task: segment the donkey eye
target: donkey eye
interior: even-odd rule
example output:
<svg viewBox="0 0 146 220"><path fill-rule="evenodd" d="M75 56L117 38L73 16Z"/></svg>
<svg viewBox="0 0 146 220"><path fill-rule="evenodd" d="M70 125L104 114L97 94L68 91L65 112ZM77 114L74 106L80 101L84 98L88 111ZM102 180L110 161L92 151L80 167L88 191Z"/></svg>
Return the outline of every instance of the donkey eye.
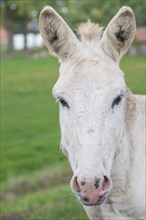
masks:
<svg viewBox="0 0 146 220"><path fill-rule="evenodd" d="M70 108L68 104L63 98L59 97L58 100L61 104L64 108L65 107Z"/></svg>
<svg viewBox="0 0 146 220"><path fill-rule="evenodd" d="M122 95L118 95L120 96L117 96L114 100L112 104L112 108L114 108L114 106L119 104L120 103L122 99Z"/></svg>

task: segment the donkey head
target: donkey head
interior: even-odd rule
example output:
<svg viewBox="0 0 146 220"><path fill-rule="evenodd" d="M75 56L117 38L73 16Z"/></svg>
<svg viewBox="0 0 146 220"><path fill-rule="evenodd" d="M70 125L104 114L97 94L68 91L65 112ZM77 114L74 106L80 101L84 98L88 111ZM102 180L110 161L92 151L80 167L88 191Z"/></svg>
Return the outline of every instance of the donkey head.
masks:
<svg viewBox="0 0 146 220"><path fill-rule="evenodd" d="M81 36L81 41L77 39L74 33L52 7L47 6L42 11L40 15L40 29L44 42L50 53L58 57L61 63L59 78L53 89L53 94L60 104L61 147L65 155L68 157L74 174L71 181L71 187L83 204L88 205L101 205L112 188L111 170L115 155L122 137L125 117L125 102L127 90L122 72L118 64L121 58L128 49L134 37L136 28L135 17L132 10L128 7L122 7L108 25L105 31L96 24L90 22L79 25L79 32Z"/></svg>

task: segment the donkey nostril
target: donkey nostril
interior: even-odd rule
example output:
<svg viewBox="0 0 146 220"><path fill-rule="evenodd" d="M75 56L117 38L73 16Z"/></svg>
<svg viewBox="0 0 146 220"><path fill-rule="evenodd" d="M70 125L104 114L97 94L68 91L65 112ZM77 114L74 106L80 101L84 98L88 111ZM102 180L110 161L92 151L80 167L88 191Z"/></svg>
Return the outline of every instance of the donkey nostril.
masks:
<svg viewBox="0 0 146 220"><path fill-rule="evenodd" d="M101 178L95 178L95 184L94 185L96 189L99 187L100 179Z"/></svg>
<svg viewBox="0 0 146 220"><path fill-rule="evenodd" d="M74 191L79 193L80 192L80 188L77 180L77 177L74 177L72 181L72 187Z"/></svg>
<svg viewBox="0 0 146 220"><path fill-rule="evenodd" d="M105 176L104 175L104 180L105 182L109 182L109 179Z"/></svg>
<svg viewBox="0 0 146 220"><path fill-rule="evenodd" d="M102 190L109 190L109 189L111 185L109 178L106 176L104 176L103 185L102 186Z"/></svg>

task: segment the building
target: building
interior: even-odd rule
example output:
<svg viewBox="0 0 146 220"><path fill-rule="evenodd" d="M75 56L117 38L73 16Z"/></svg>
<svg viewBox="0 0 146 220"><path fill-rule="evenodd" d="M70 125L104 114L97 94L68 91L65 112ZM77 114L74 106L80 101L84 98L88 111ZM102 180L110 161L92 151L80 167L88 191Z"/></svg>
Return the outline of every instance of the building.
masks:
<svg viewBox="0 0 146 220"><path fill-rule="evenodd" d="M140 52L145 55L146 53L146 27L138 27L136 31L135 41L139 46Z"/></svg>

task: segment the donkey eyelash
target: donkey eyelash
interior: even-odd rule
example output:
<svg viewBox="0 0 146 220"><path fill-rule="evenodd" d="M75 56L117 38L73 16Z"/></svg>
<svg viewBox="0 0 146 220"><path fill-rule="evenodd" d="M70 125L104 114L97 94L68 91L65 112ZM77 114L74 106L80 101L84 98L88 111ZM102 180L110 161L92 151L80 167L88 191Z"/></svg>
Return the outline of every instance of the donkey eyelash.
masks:
<svg viewBox="0 0 146 220"><path fill-rule="evenodd" d="M66 101L65 102L64 98L60 97L57 97L57 102L60 102L63 107L67 107L69 110L70 107Z"/></svg>
<svg viewBox="0 0 146 220"><path fill-rule="evenodd" d="M111 106L112 108L112 109L116 106L114 105L119 105L121 101L124 96L125 95L118 95L113 101Z"/></svg>

